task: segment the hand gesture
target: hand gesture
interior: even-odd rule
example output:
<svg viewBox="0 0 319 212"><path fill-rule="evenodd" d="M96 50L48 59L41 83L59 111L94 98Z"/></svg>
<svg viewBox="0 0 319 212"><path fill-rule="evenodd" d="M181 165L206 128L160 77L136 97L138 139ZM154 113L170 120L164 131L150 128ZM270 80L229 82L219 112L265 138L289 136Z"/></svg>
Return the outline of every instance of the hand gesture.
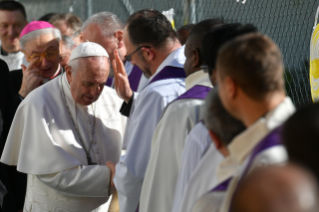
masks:
<svg viewBox="0 0 319 212"><path fill-rule="evenodd" d="M109 161L105 163L107 164L106 165L111 171L111 186L115 187L113 186L115 186L113 180L113 179L115 175L116 169L115 168L115 164L113 162Z"/></svg>
<svg viewBox="0 0 319 212"><path fill-rule="evenodd" d="M114 72L115 82L114 80L115 89L119 97L123 99L127 104L133 95L133 92L130 86L127 74L126 73L124 65L119 56L117 50L114 50L115 61L114 59L112 62L112 64Z"/></svg>
<svg viewBox="0 0 319 212"><path fill-rule="evenodd" d="M41 72L36 66L37 61L33 61L28 65L27 69L24 65L21 65L22 70L23 74L22 84L19 93L19 95L24 98L33 90L38 87L43 83L43 78L41 77L42 73Z"/></svg>

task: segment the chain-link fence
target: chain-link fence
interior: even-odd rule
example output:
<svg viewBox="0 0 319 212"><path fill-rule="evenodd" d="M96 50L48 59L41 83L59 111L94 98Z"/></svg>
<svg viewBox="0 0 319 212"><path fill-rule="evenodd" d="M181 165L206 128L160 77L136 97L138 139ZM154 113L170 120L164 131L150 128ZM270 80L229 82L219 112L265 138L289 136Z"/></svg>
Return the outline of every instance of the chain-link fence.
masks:
<svg viewBox="0 0 319 212"><path fill-rule="evenodd" d="M319 4L319 0L213 0L53 0L19 0L25 5L27 12L29 21L36 19L47 13L54 12L62 13L72 11L84 20L89 16L95 13L103 11L110 11L118 15L124 23L131 13L142 8L152 8L161 11L165 11L174 8L175 12L174 18L177 28L187 23L195 23L208 18L219 18L229 23L232 22L251 23L258 27L260 31L268 35L279 45L284 56L285 68L286 91L297 107L311 102L311 98L309 82L309 49L312 30L316 10Z"/></svg>

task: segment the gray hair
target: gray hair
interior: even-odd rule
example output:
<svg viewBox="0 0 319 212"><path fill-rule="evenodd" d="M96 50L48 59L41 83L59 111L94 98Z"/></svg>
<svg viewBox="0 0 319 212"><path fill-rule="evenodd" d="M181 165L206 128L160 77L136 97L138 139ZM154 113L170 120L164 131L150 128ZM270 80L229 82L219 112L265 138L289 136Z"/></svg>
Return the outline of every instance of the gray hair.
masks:
<svg viewBox="0 0 319 212"><path fill-rule="evenodd" d="M218 94L218 88L213 88L209 93L206 98L204 109L204 118L205 126L210 130L217 135L223 144L227 146L233 139L235 137L245 129L243 123L231 116L225 109L222 104Z"/></svg>
<svg viewBox="0 0 319 212"><path fill-rule="evenodd" d="M84 23L82 27L82 32L84 31L87 26L91 24L95 24L99 26L101 30L102 35L106 37L108 37L118 30L123 30L124 26L120 19L114 14L110 12L101 12L96 14L95 14L87 19Z"/></svg>
<svg viewBox="0 0 319 212"><path fill-rule="evenodd" d="M23 36L20 40L20 46L22 50L24 50L27 43L32 40L40 36L45 34L49 34L52 33L59 43L61 39L61 33L58 29L54 28L46 28L44 29L36 30L29 33Z"/></svg>
<svg viewBox="0 0 319 212"><path fill-rule="evenodd" d="M68 36L62 36L62 41L63 45L69 49L73 49L76 45L76 44L72 38Z"/></svg>

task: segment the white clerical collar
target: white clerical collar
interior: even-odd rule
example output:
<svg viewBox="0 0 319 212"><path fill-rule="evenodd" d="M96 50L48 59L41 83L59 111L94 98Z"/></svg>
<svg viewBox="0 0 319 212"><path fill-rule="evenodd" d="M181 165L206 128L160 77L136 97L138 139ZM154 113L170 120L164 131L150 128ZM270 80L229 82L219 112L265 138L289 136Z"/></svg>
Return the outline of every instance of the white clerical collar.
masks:
<svg viewBox="0 0 319 212"><path fill-rule="evenodd" d="M284 123L295 111L295 108L290 98L286 97L277 107L270 111L263 117L259 119L251 126L232 140L228 147L230 155L223 160L219 165L217 171L218 179L225 179L225 175L231 175L230 172L234 172L245 160L246 158L253 149L268 133Z"/></svg>
<svg viewBox="0 0 319 212"><path fill-rule="evenodd" d="M166 58L160 65L157 69L154 75L152 75L149 79L150 82L164 67L169 66L180 68L183 68L183 66L185 62L186 58L185 59L184 51L185 45L181 47L170 53Z"/></svg>
<svg viewBox="0 0 319 212"><path fill-rule="evenodd" d="M188 90L196 85L200 85L208 87L213 87L210 81L208 73L206 73L202 70L198 71L196 71L196 72L188 76L185 80L185 84L186 90Z"/></svg>

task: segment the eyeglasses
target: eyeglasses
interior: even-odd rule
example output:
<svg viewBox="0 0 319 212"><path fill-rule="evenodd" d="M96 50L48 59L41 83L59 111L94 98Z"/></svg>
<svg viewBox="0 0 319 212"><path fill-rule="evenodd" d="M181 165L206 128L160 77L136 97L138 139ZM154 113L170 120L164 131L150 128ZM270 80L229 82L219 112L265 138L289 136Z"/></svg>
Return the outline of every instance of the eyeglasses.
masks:
<svg viewBox="0 0 319 212"><path fill-rule="evenodd" d="M58 51L48 51L50 52L40 53L34 54L29 57L29 59L39 61L39 62L43 60L44 56L47 60L52 60L56 58L58 54Z"/></svg>
<svg viewBox="0 0 319 212"><path fill-rule="evenodd" d="M141 46L139 47L134 51L130 54L126 56L125 55L125 60L129 62L131 61L131 56L142 48L146 48L150 49L152 47L148 46Z"/></svg>
<svg viewBox="0 0 319 212"><path fill-rule="evenodd" d="M70 37L73 38L77 36L81 33L81 30L78 30Z"/></svg>

